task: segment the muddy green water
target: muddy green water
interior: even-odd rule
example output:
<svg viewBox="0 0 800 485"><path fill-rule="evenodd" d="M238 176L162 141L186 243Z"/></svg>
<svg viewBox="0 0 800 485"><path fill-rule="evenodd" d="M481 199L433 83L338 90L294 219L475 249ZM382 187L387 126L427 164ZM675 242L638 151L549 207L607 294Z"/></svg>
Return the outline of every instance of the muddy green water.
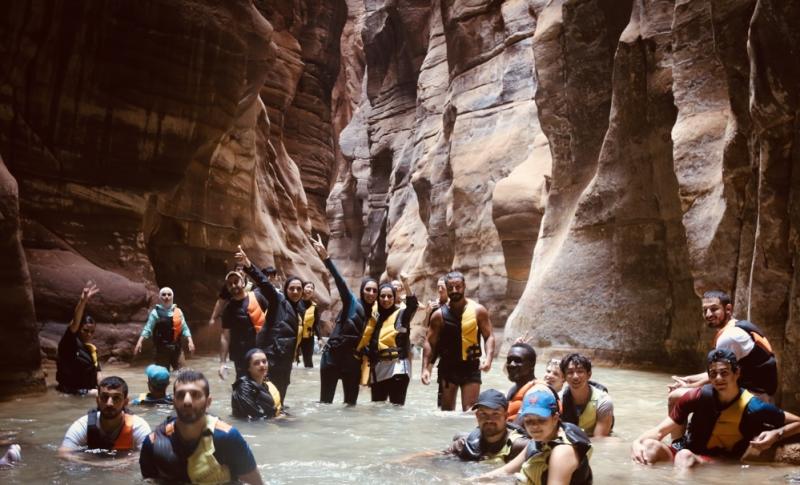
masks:
<svg viewBox="0 0 800 485"><path fill-rule="evenodd" d="M216 378L216 358L200 357L188 361L191 366L204 372L210 377L213 401L211 412L227 419L238 427L250 444L265 482L273 484L461 483L467 478L492 469L486 464L463 463L448 457L420 458L404 463L392 463L417 451L443 449L454 434L474 428L474 416L457 412L444 413L435 408L436 386L422 386L418 379L419 360L414 361L414 375L405 407L369 403L369 389L362 388L358 406L350 409L341 404L341 388L337 389L336 404L319 405L319 369L295 368L287 397L293 419L249 423L230 418L230 385ZM643 430L656 424L665 414L665 387L669 379L667 375L640 371L596 368L592 377L610 387L615 405L617 438L596 443L591 463L596 484L643 484L672 483L695 484L733 484L800 483L800 467L728 464L710 466L680 475L669 466L645 467L633 464L629 458L629 442ZM56 451L69 424L94 404L93 398L81 398L62 395L51 389L44 395L0 403L0 432L16 431L16 441L22 444L24 463L15 469L0 471L0 483L143 483L137 464L103 470L58 460ZM104 375L117 374L127 380L134 395L147 389L142 367L107 367ZM484 377L484 388L494 387L506 391L510 385L497 362L492 371ZM136 412L154 426L169 414L169 409L137 408ZM543 365L538 365L536 375L543 375ZM498 483L514 483L512 478Z"/></svg>

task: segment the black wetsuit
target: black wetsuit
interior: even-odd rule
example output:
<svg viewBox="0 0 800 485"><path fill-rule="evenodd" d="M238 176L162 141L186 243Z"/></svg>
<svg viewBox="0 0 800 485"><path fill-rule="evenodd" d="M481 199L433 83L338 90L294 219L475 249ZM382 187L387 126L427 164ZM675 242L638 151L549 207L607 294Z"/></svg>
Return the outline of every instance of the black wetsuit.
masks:
<svg viewBox="0 0 800 485"><path fill-rule="evenodd" d="M231 398L232 414L236 417L248 419L265 418L272 418L276 416L277 412L277 407L274 399L267 388L264 384L260 384L248 376L242 376L234 383Z"/></svg>
<svg viewBox="0 0 800 485"><path fill-rule="evenodd" d="M296 349L300 311L302 307L299 300L295 303L290 302L282 293L277 290L263 273L254 266L244 269L267 299L269 304L269 310L263 327L256 337L256 346L264 351L269 363L269 379L280 392L282 401L286 403L286 395L290 381L290 377Z"/></svg>
<svg viewBox="0 0 800 485"><path fill-rule="evenodd" d="M324 262L333 277L342 300L342 309L337 318L326 347L323 351L320 363L320 375L321 379L320 402L327 403L332 403L338 381L341 379L344 393L344 403L355 405L358 397L361 366L361 360L356 354L356 349L364 329L368 316L365 312L365 303L350 292L349 288L331 260L327 258Z"/></svg>
<svg viewBox="0 0 800 485"><path fill-rule="evenodd" d="M84 394L86 391L97 387L97 372L101 371L99 363L93 357L91 353L79 336L79 332L72 333L68 325L58 345L56 378L58 383L57 390L61 392L72 394Z"/></svg>

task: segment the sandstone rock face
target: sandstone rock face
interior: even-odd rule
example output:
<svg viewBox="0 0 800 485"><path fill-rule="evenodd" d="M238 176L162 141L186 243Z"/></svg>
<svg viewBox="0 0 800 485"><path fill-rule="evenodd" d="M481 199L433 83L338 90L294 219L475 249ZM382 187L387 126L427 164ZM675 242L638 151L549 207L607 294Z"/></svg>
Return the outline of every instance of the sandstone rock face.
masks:
<svg viewBox="0 0 800 485"><path fill-rule="evenodd" d="M11 173L19 182L23 240L28 257L40 320L67 322L80 289L89 278L101 285L101 293L89 308L102 324L141 325L160 285L172 286L192 325L205 324L226 270L233 266L232 252L241 243L258 265L275 264L283 274L296 274L319 283L324 269L306 239L310 232L328 233L324 206L336 166L330 95L339 70L339 38L347 13L342 1L300 3L183 1L151 4L147 9L98 0L75 5L68 2L18 2L0 7L0 146ZM129 341L129 332L109 330L109 355L126 357L113 335ZM328 300L325 284L317 284L322 303ZM25 266L21 253L14 264Z"/></svg>
<svg viewBox="0 0 800 485"><path fill-rule="evenodd" d="M757 322L768 334L781 364L783 405L791 409L800 403L800 388L793 376L798 363L796 310L797 200L797 117L798 67L781 59L798 52L797 26L799 7L776 2L718 1L634 1L628 18L618 2L552 2L540 12L534 44L539 84L537 99L541 122L553 154L552 179L526 291L507 323L507 340L532 330L541 346L580 348L615 361L697 364L711 337L699 315L699 294L718 287L735 295L735 316ZM581 67L591 65L595 79L581 78ZM591 43L604 30L605 41Z"/></svg>
<svg viewBox="0 0 800 485"><path fill-rule="evenodd" d="M403 269L419 282L413 285L419 296L433 296L437 277L454 268L466 273L468 292L488 305L498 324L512 308L527 270L536 233L521 214L541 214L541 192L516 188L513 180L504 181L515 195L502 195L495 214L492 207L495 185L504 180L517 167L527 163L515 176L526 175L542 188L550 164L545 141L538 126L534 94L536 86L532 50L535 21L526 1L469 3L446 1L438 2L381 2L368 4L362 33L366 62L363 95L349 125L341 132L340 147L349 167L332 192L329 202L331 225L331 250L351 279L364 274L379 277L393 276ZM517 288L508 295L507 273L511 272Z"/></svg>
<svg viewBox="0 0 800 485"><path fill-rule="evenodd" d="M0 157L0 280L4 289L0 294L0 308L3 318L0 322L0 364L4 370L0 376L0 399L16 392L40 391L44 386L44 378L41 370L40 353L37 324L30 276L21 241L18 186Z"/></svg>

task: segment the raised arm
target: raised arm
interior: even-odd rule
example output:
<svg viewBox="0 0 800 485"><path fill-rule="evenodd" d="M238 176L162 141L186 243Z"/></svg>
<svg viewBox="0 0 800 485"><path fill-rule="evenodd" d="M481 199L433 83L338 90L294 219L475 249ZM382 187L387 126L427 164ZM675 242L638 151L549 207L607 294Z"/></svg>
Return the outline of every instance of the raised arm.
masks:
<svg viewBox="0 0 800 485"><path fill-rule="evenodd" d="M410 323L418 308L419 304L417 299L410 286L408 281L409 277L405 272L401 272L399 276L400 280L403 285L406 296L406 302L405 300L406 307L402 312L401 321L401 325L406 328L410 328Z"/></svg>
<svg viewBox="0 0 800 485"><path fill-rule="evenodd" d="M270 308L277 308L280 302L283 297L269 280L258 268L253 265L239 244L237 251L234 256L238 262L242 265L245 271L251 278L267 299Z"/></svg>
<svg viewBox="0 0 800 485"><path fill-rule="evenodd" d="M310 236L310 240L315 250L323 262L333 278L342 302L342 314L345 318L349 319L353 317L355 313L357 298L349 289L345 280L340 274L335 266L321 240L321 235L317 240Z"/></svg>
<svg viewBox="0 0 800 485"><path fill-rule="evenodd" d="M92 281L89 281L83 289L80 297L75 309L72 321L70 322L69 329L71 333L77 333L81 323L86 305L91 297L98 293L100 291Z"/></svg>

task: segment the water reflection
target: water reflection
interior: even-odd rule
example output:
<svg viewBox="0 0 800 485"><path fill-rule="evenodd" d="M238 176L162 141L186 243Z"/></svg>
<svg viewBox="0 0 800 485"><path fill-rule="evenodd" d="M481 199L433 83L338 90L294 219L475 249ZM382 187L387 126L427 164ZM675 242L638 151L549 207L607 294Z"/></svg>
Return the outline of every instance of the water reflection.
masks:
<svg viewBox="0 0 800 485"><path fill-rule="evenodd" d="M406 407L369 403L369 389L363 388L356 408L344 407L340 387L333 405L319 405L319 369L294 368L287 401L292 419L261 422L241 422L230 418L230 381L222 382L216 376L216 358L202 357L191 360L190 365L210 376L212 397L211 411L235 424L250 443L265 481L272 484L349 483L460 483L467 477L482 473L491 468L486 465L459 462L450 458L420 458L402 464L396 461L417 451L444 449L455 433L472 429L476 420L470 415L435 410L436 386L422 386L415 374L410 386ZM701 468L680 476L668 465L645 467L634 465L629 458L629 442L645 429L658 423L665 416L668 375L628 370L593 368L593 377L609 387L614 400L616 417L615 434L618 438L596 443L591 463L597 484L623 483L630 484L676 483L695 484L765 483L800 483L800 467L723 465ZM110 471L60 461L56 457L56 451L69 424L93 406L94 400L62 395L51 389L46 395L0 403L0 431L17 430L17 439L23 446L24 464L16 469L0 472L0 483L142 483L137 464ZM131 396L147 390L143 367L104 369L105 375L118 374L130 384ZM506 391L510 385L497 363L484 381L484 388L493 387ZM154 427L170 413L169 409L136 407L136 411ZM544 364L537 366L537 376L544 373Z"/></svg>

